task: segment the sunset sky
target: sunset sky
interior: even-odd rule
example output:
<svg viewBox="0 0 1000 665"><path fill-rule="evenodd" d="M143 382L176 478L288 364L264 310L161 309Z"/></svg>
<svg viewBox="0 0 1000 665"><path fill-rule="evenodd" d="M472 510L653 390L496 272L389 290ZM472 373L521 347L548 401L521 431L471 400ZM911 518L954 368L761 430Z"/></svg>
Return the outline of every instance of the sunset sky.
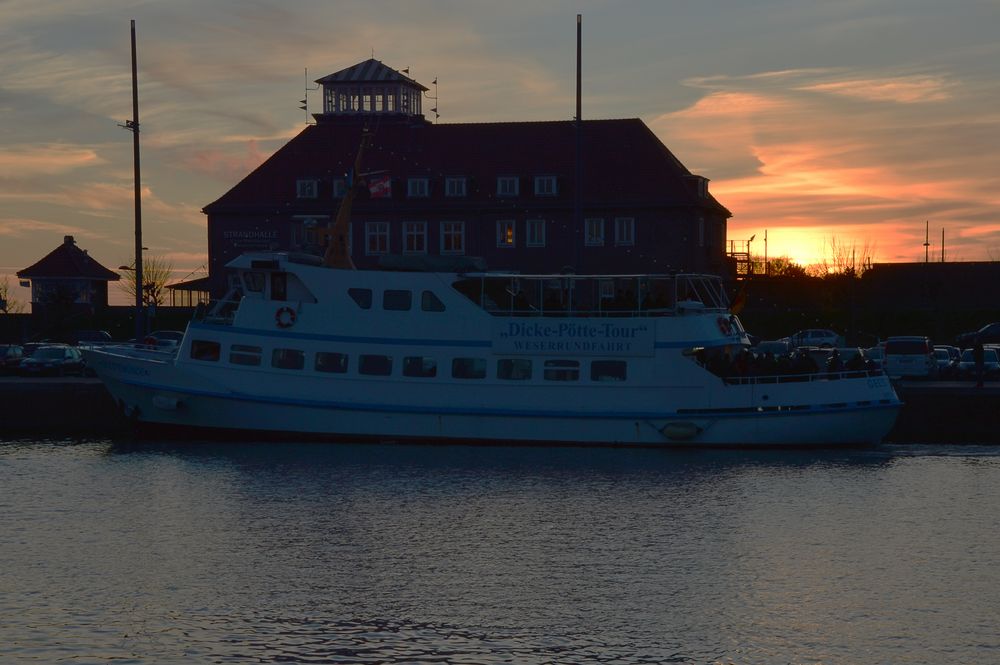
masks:
<svg viewBox="0 0 1000 665"><path fill-rule="evenodd" d="M190 0L0 0L0 274L11 274L41 258L68 234L110 269L130 262L134 247L131 134L116 125L131 117L129 19L137 20L142 153L144 245L173 262L177 277L198 276L206 260L206 220L201 211L303 128L307 116L299 109L306 67L311 81L374 56L428 86L437 77L441 123L569 119L574 115L576 13L583 14L583 118L642 118L691 171L708 177L712 193L731 210L729 239L756 237L752 251L762 254L765 229L769 256L788 255L804 265L823 259L830 241L866 250L875 262L923 261L925 222L929 221L932 260L939 260L943 228L947 260L1000 260L1000 46L999 0L837 0L758 0L754 2L588 1ZM321 107L319 93L311 92L311 111ZM28 301L27 291L14 288L14 297Z"/></svg>

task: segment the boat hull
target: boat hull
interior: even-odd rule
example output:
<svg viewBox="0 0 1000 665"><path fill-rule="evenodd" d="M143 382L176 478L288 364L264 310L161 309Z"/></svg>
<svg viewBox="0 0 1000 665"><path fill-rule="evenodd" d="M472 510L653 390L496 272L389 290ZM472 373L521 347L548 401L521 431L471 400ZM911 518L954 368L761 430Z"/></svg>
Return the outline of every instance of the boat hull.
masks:
<svg viewBox="0 0 1000 665"><path fill-rule="evenodd" d="M610 413L592 409L552 411L536 408L493 410L481 406L438 406L364 402L345 394L329 394L308 398L242 392L179 372L171 363L93 352L91 362L126 415L142 425L143 429L192 433L210 436L244 432L252 438L294 438L427 442L442 443L459 442L537 444L657 446L854 446L876 444L891 430L900 405L897 400L868 400L789 410L757 408L690 409L686 412L654 411ZM801 392L809 383L792 388ZM730 391L747 389L732 385Z"/></svg>

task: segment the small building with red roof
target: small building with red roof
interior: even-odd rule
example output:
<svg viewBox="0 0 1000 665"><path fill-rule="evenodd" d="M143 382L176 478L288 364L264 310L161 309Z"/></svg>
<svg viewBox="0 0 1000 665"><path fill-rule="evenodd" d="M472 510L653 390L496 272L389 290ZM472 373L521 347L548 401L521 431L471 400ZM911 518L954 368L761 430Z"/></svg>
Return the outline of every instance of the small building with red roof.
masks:
<svg viewBox="0 0 1000 665"><path fill-rule="evenodd" d="M726 225L731 213L709 193L708 180L689 171L640 119L434 124L423 117L421 102L428 88L373 59L317 80L323 91L323 109L307 127L229 191L203 209L208 217L209 282L215 295L226 288L225 263L249 249L275 249L322 254L327 237L321 231L332 223L352 177L351 171L364 131L371 135L357 175L367 187L354 201L349 243L353 261L360 268L374 268L389 255L482 257L489 269L536 273L568 271L597 274L682 271L727 274Z"/></svg>
<svg viewBox="0 0 1000 665"><path fill-rule="evenodd" d="M52 309L91 314L108 307L108 282L120 280L119 274L102 265L88 254L87 250L77 247L73 236L66 235L62 244L32 265L17 272L18 279L30 280L32 314L49 313Z"/></svg>

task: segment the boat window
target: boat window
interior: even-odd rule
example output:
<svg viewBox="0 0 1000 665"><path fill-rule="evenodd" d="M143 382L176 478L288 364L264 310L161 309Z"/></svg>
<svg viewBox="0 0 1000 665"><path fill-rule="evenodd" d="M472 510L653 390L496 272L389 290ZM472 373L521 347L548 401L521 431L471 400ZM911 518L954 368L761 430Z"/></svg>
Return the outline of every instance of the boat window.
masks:
<svg viewBox="0 0 1000 665"><path fill-rule="evenodd" d="M437 366L436 359L429 357L413 356L411 357L404 357L403 362L403 375L410 377L435 377Z"/></svg>
<svg viewBox="0 0 1000 665"><path fill-rule="evenodd" d="M265 274L260 272L246 272L244 275L244 283L247 290L251 292L262 292L265 285Z"/></svg>
<svg viewBox="0 0 1000 665"><path fill-rule="evenodd" d="M438 312L445 311L445 305L433 292L424 290L421 296L421 307L422 311L429 311Z"/></svg>
<svg viewBox="0 0 1000 665"><path fill-rule="evenodd" d="M624 381L626 377L627 362L623 361L614 361L603 360L599 361L592 361L591 366L591 381Z"/></svg>
<svg viewBox="0 0 1000 665"><path fill-rule="evenodd" d="M360 308L365 309L371 309L372 303L372 293L371 289L351 288L347 290L349 295Z"/></svg>
<svg viewBox="0 0 1000 665"><path fill-rule="evenodd" d="M404 311L411 310L412 292L408 290L385 290L383 293L383 310Z"/></svg>
<svg viewBox="0 0 1000 665"><path fill-rule="evenodd" d="M481 379L486 377L486 360L483 358L455 358L452 362L452 377L462 379Z"/></svg>
<svg viewBox="0 0 1000 665"><path fill-rule="evenodd" d="M505 380L530 380L532 375L532 361L527 359L499 359L497 365L497 378Z"/></svg>
<svg viewBox="0 0 1000 665"><path fill-rule="evenodd" d="M271 299L283 301L287 299L287 275L284 273L276 272L270 274L271 284Z"/></svg>
<svg viewBox="0 0 1000 665"><path fill-rule="evenodd" d="M279 349L273 349L272 356L272 367L283 369L288 369L299 370L304 368L304 351L293 349Z"/></svg>
<svg viewBox="0 0 1000 665"><path fill-rule="evenodd" d="M543 375L545 380L558 381L575 381L579 380L579 369L580 365L579 361L571 360L546 360L544 364L544 371Z"/></svg>
<svg viewBox="0 0 1000 665"><path fill-rule="evenodd" d="M257 366L261 364L262 349L258 346L240 345L233 344L230 348L229 362L233 364Z"/></svg>
<svg viewBox="0 0 1000 665"><path fill-rule="evenodd" d="M328 352L317 352L315 356L315 370L320 372L337 373L346 373L348 368L348 358L347 354Z"/></svg>
<svg viewBox="0 0 1000 665"><path fill-rule="evenodd" d="M192 359L204 361L218 361L221 353L219 343L214 341L196 340L192 340L190 355Z"/></svg>
<svg viewBox="0 0 1000 665"><path fill-rule="evenodd" d="M359 365L358 370L360 374L386 376L391 374L392 368L392 359L390 356L370 354L364 354L359 357Z"/></svg>

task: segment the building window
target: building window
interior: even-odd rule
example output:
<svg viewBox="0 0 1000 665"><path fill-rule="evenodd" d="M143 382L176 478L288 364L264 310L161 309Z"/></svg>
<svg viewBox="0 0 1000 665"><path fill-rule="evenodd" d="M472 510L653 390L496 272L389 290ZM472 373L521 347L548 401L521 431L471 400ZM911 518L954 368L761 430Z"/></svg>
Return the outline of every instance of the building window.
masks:
<svg viewBox="0 0 1000 665"><path fill-rule="evenodd" d="M409 377L430 378L436 376L436 361L433 357L412 356L410 357L404 357L402 371L403 375Z"/></svg>
<svg viewBox="0 0 1000 665"><path fill-rule="evenodd" d="M441 246L441 254L464 254L465 250L465 245L464 222L441 222L441 238L440 242Z"/></svg>
<svg viewBox="0 0 1000 665"><path fill-rule="evenodd" d="M318 181L314 179L301 179L296 182L297 199L316 199L318 196Z"/></svg>
<svg viewBox="0 0 1000 665"><path fill-rule="evenodd" d="M232 364L256 366L261 364L262 349L258 346L242 345L233 344L230 348L229 362Z"/></svg>
<svg viewBox="0 0 1000 665"><path fill-rule="evenodd" d="M387 376L391 374L392 370L392 359L390 356L369 354L364 354L359 357L358 372L365 375Z"/></svg>
<svg viewBox="0 0 1000 665"><path fill-rule="evenodd" d="M486 377L486 362L485 358L454 358L452 364L452 377L460 379L481 379Z"/></svg>
<svg viewBox="0 0 1000 665"><path fill-rule="evenodd" d="M467 194L466 186L467 180L465 177L447 177L445 180L445 193L446 197L465 197Z"/></svg>
<svg viewBox="0 0 1000 665"><path fill-rule="evenodd" d="M346 179L342 178L335 178L333 181L333 198L342 198L346 196L347 190L347 184Z"/></svg>
<svg viewBox="0 0 1000 665"><path fill-rule="evenodd" d="M403 225L403 252L409 254L427 254L427 227L426 222L405 222Z"/></svg>
<svg viewBox="0 0 1000 665"><path fill-rule="evenodd" d="M407 196L411 198L425 198L429 196L429 182L427 178L409 178L407 182Z"/></svg>
<svg viewBox="0 0 1000 665"><path fill-rule="evenodd" d="M296 349L283 349L279 348L272 351L272 360L271 364L273 368L300 370L304 368L304 352Z"/></svg>
<svg viewBox="0 0 1000 665"><path fill-rule="evenodd" d="M496 222L497 238L497 246L500 247L512 248L516 246L515 239L515 224L514 220L501 220Z"/></svg>
<svg viewBox="0 0 1000 665"><path fill-rule="evenodd" d="M555 176L536 176L534 180L535 196L555 196L557 193L557 181Z"/></svg>
<svg viewBox="0 0 1000 665"><path fill-rule="evenodd" d="M532 361L527 359L500 359L497 363L497 378L504 380L530 380L532 375Z"/></svg>
<svg viewBox="0 0 1000 665"><path fill-rule="evenodd" d="M383 309L393 311L407 311L411 309L412 297L412 292L408 290L394 290L388 289L383 292Z"/></svg>
<svg viewBox="0 0 1000 665"><path fill-rule="evenodd" d="M386 222L367 222L365 226L366 232L366 255L383 255L388 253L390 248L389 235L389 224Z"/></svg>
<svg viewBox="0 0 1000 665"><path fill-rule="evenodd" d="M515 176L502 176L497 178L497 195L500 196L511 197L519 195L519 179Z"/></svg>
<svg viewBox="0 0 1000 665"><path fill-rule="evenodd" d="M317 352L315 356L315 370L319 372L332 373L346 373L348 368L348 358L347 354L331 352Z"/></svg>
<svg viewBox="0 0 1000 665"><path fill-rule="evenodd" d="M545 220L539 219L530 219L526 221L526 245L530 247L544 247L546 243Z"/></svg>
<svg viewBox="0 0 1000 665"><path fill-rule="evenodd" d="M631 246L635 244L635 231L634 218L619 217L615 219L615 245L622 246Z"/></svg>
<svg viewBox="0 0 1000 665"><path fill-rule="evenodd" d="M585 245L592 246L604 246L604 219L600 218L587 218L585 221Z"/></svg>

